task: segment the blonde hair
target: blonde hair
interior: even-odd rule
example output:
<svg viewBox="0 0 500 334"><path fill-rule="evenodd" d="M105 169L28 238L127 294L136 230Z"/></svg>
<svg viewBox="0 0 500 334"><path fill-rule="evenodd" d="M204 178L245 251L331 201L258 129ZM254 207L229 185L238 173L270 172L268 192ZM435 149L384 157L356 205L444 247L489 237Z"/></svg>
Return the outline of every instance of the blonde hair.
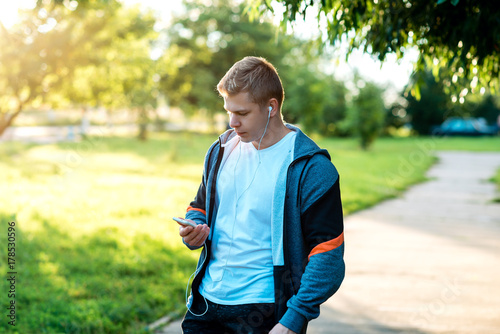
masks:
<svg viewBox="0 0 500 334"><path fill-rule="evenodd" d="M274 66L264 58L260 57L252 57L248 56L235 63L227 72L217 85L217 89L222 96L235 95L242 92L248 92L251 98L252 102L259 104L261 107L265 107L271 98L277 98L280 109L284 99L284 92L281 80Z"/></svg>

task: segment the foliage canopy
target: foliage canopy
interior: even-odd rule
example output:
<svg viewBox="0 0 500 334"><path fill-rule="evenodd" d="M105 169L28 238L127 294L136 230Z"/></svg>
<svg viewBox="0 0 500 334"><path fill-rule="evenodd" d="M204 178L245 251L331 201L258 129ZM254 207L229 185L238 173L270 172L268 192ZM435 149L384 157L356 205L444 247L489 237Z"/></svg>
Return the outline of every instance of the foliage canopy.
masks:
<svg viewBox="0 0 500 334"><path fill-rule="evenodd" d="M160 82L160 88L168 98L169 104L181 108L184 112L193 113L204 110L209 117L222 110L223 103L216 90L216 85L230 67L245 56L260 56L265 58L277 68L285 88L285 101L283 107L284 120L294 123L299 122L307 129L317 129L319 123L324 125L319 131L326 134L335 130L326 126L343 117L343 109L345 88L331 77L321 72L318 67L319 59L316 45L310 41L304 41L289 35L279 34L279 29L268 20L252 21L244 12L244 6L235 1L214 1L209 5L204 1L193 0L185 2L186 12L174 18L172 25L166 32L168 36L165 55L159 61L166 66Z"/></svg>
<svg viewBox="0 0 500 334"><path fill-rule="evenodd" d="M157 34L153 28L156 21L151 13L144 13L136 8L125 8L117 0L81 1L46 1L38 1L35 8L24 11L19 22L8 30L0 22L0 135L28 105L37 107L45 103L53 107L63 104L85 107L103 106L111 109L122 106L128 106L139 109L147 107L154 107L156 102L154 75L156 71L154 62L150 56L151 45Z"/></svg>
<svg viewBox="0 0 500 334"><path fill-rule="evenodd" d="M349 44L349 53L356 49L361 49L378 57L382 62L389 53L394 53L400 58L411 48L418 48L420 55L416 68L421 70L428 66L433 68L433 73L436 77L441 76L447 89L452 91L461 90L455 84L459 78L466 78L471 91L488 86L494 91L499 88L500 36L500 7L496 1L484 0L425 0L419 1L401 0L323 0L319 1L301 0L275 0L284 6L283 26L298 20L311 7L317 10L318 25L325 29L327 34L326 43L337 45L345 38ZM251 0L251 13L256 15L260 12L273 11L270 0ZM444 68L449 71L438 71Z"/></svg>

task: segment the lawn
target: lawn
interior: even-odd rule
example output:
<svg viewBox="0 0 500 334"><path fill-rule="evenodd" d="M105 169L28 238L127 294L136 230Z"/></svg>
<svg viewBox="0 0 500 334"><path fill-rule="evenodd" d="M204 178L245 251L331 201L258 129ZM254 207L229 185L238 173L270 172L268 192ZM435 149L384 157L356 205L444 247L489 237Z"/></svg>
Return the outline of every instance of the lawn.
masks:
<svg viewBox="0 0 500 334"><path fill-rule="evenodd" d="M39 145L15 143L0 143L0 217L2 224L0 244L7 245L7 222L15 222L16 234L15 257L17 318L15 327L8 326L5 308L0 323L0 331L9 330L14 333L144 333L146 325L167 314L184 312L186 282L194 270L198 253L189 251L183 246L177 234L178 228L170 217L183 215L201 180L202 164L205 151L216 136L188 133L155 134L145 143L128 138L106 137L92 137L79 143L65 143L50 145ZM425 180L424 173L435 160L431 151L437 149L500 150L499 138L449 139L415 138L378 140L371 151L362 152L354 139L316 139L320 146L328 149L341 176L341 186L345 215L372 205L383 199L396 196L409 185ZM3 278L0 283L2 305L7 305L8 282ZM2 272L7 273L7 249L3 245L0 250Z"/></svg>
<svg viewBox="0 0 500 334"><path fill-rule="evenodd" d="M500 167L496 172L496 174L492 177L490 181L496 184L497 186L498 193L500 193ZM500 203L500 196L499 194L493 201L497 203Z"/></svg>

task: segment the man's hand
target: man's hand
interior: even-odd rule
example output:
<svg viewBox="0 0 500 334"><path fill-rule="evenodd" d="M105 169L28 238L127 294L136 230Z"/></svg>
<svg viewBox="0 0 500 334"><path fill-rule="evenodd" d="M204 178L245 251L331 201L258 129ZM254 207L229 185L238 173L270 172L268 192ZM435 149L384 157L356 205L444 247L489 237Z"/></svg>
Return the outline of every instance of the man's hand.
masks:
<svg viewBox="0 0 500 334"><path fill-rule="evenodd" d="M180 224L179 230L179 234L184 240L188 245L195 247L199 247L203 245L205 241L209 234L210 228L205 224L199 224L194 228L190 226L184 226Z"/></svg>
<svg viewBox="0 0 500 334"><path fill-rule="evenodd" d="M269 333L270 334L297 334L284 326L280 323L277 323Z"/></svg>

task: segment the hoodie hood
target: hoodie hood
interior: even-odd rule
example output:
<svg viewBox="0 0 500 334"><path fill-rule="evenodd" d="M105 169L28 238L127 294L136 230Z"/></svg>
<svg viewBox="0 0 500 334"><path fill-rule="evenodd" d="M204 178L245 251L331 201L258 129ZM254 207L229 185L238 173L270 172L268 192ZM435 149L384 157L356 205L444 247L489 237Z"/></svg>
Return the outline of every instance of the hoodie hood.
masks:
<svg viewBox="0 0 500 334"><path fill-rule="evenodd" d="M289 124L284 124L287 128L297 133L294 149L294 161L303 158L310 157L316 154L323 154L330 160L332 160L327 150L319 148L319 146L311 139L306 135L297 127L293 125ZM219 141L222 147L223 147L230 141L237 136L236 132L232 129L229 129L219 136Z"/></svg>

